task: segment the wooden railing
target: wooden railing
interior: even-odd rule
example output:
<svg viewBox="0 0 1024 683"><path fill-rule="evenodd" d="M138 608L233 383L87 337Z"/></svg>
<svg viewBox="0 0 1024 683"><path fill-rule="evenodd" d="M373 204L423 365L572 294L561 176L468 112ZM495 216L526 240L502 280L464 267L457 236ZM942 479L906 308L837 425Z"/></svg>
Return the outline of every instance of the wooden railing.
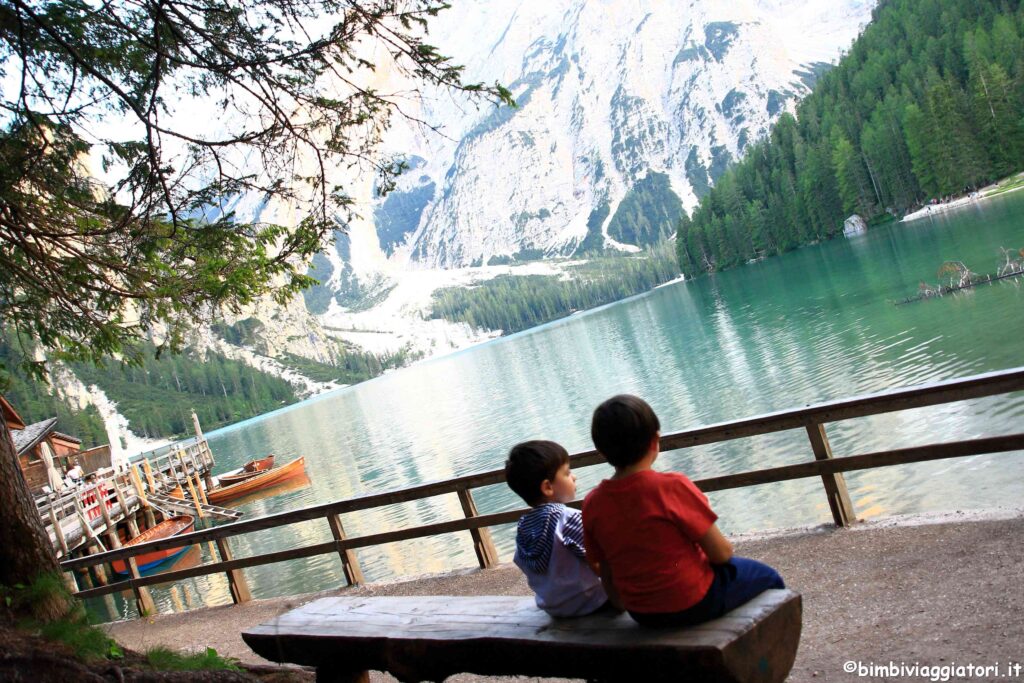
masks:
<svg viewBox="0 0 1024 683"><path fill-rule="evenodd" d="M362 583L362 576L354 549L448 533L470 531L480 566L491 567L499 560L487 527L516 522L525 509L478 515L471 489L504 482L504 470L494 470L448 480L331 502L203 530L175 538L119 549L61 563L62 570L71 571L151 551L213 541L217 544L221 559L210 564L143 577L138 577L78 592L82 599L130 589L138 593L146 586L225 571L236 603L248 599L249 593L242 572L244 568L337 552L349 584ZM822 479L835 524L845 527L857 519L842 472L979 454L1024 450L1024 433L932 444L836 458L832 454L825 427L826 423L1024 390L1024 367L818 404L664 435L660 440L663 451L790 430L805 430L815 460L792 465L696 480L698 487L707 492L817 476ZM466 518L350 538L346 535L339 515L447 494L457 494ZM242 558L232 557L227 541L231 537L316 519L324 519L332 530L333 541ZM596 451L588 451L570 456L574 469L605 462Z"/></svg>

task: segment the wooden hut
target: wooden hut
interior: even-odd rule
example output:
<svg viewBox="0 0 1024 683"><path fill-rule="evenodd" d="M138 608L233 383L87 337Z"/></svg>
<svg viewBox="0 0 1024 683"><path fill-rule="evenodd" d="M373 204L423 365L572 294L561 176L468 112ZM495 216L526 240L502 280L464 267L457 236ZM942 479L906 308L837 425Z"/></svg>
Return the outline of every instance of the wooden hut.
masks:
<svg viewBox="0 0 1024 683"><path fill-rule="evenodd" d="M53 490L58 490L62 487L64 474L75 464L76 457L81 449L81 439L56 431L57 417L27 425L14 408L6 399L0 396L0 406L19 460L19 464L32 494L42 493L44 487L48 486Z"/></svg>

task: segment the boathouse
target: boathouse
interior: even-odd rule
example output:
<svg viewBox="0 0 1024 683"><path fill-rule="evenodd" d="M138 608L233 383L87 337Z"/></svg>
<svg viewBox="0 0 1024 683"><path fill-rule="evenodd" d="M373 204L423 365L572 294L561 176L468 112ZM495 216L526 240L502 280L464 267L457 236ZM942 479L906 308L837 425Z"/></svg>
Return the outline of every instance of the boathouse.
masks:
<svg viewBox="0 0 1024 683"><path fill-rule="evenodd" d="M34 495L42 492L47 485L54 491L62 489L64 475L74 464L81 449L81 439L56 431L57 417L27 425L11 404L1 396L0 403L23 474L30 490Z"/></svg>

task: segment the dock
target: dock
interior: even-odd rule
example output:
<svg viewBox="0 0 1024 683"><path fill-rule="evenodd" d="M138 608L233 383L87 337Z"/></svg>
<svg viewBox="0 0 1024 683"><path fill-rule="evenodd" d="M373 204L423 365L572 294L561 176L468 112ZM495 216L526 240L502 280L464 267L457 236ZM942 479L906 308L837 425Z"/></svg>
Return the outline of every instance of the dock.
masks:
<svg viewBox="0 0 1024 683"><path fill-rule="evenodd" d="M154 525L147 517L156 512L166 517L185 514L231 520L240 519L241 513L233 509L207 504L204 495L205 488L210 488L214 458L205 439L200 437L192 443L172 447L166 454L134 460L128 469L120 472L110 469L100 472L95 480L56 493L40 494L34 499L43 524L58 558L67 558L84 548L94 544L106 549L102 536L121 523L137 526L141 520L146 527Z"/></svg>

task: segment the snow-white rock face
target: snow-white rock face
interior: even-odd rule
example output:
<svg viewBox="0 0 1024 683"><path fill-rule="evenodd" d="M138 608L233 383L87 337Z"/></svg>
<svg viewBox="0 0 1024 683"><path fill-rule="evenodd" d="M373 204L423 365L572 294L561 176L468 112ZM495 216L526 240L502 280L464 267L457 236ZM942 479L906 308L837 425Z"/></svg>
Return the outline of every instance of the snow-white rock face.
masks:
<svg viewBox="0 0 1024 683"><path fill-rule="evenodd" d="M509 84L519 104L517 109L474 108L445 95L426 98L423 116L444 126L448 139L397 125L385 145L390 152L407 155L412 165L397 193L375 201L373 213L349 225L353 245L372 235L391 260L419 267L463 267L517 255L568 255L596 247L634 247L666 236L682 209L691 209L725 167L805 93L825 64L835 61L869 19L873 0L786 0L587 2L583 0L495 2L465 1L442 14L432 26L431 40L466 68L467 80ZM631 206L662 219L646 233L633 229L626 218ZM615 215L632 192L637 194L618 220Z"/></svg>
<svg viewBox="0 0 1024 683"><path fill-rule="evenodd" d="M312 334L310 322L262 306L255 313L265 327L254 357L273 357L283 350L330 363L330 352L322 333L377 353L411 352L431 356L485 340L496 334L428 318L432 293L439 287L471 285L502 272L533 272L518 263L551 256L579 257L610 249L633 251L671 235L682 211L691 209L723 170L804 94L824 67L835 61L868 21L875 0L691 0L687 2L588 0L464 0L432 20L428 41L465 68L465 81L506 84L520 106L499 108L448 92L427 90L420 99L402 96L402 111L442 128L441 134L396 115L381 147L381 154L405 157L409 167L392 194L377 196L373 174L357 167L337 169L357 215L339 216L338 239L315 258L313 275L324 284L305 294L306 307L324 326ZM301 211L254 196L240 196L221 208L243 219L295 224ZM367 55L379 70L366 76L378 92L407 93L413 88L378 54Z"/></svg>
<svg viewBox="0 0 1024 683"><path fill-rule="evenodd" d="M64 364L56 363L52 366L50 380L58 397L76 410L82 410L91 405L96 408L104 424L111 450L111 462L114 467L119 469L127 465L129 456L145 451L155 449L170 442L166 439L149 439L138 435L131 430L128 419L117 411L117 404L107 396L105 392L96 385L87 386L80 380Z"/></svg>
<svg viewBox="0 0 1024 683"><path fill-rule="evenodd" d="M608 249L631 251L671 234L681 211L691 209L730 162L766 133L772 122L808 92L816 77L848 47L869 19L874 0L693 0L689 2L549 0L490 1L464 0L432 21L429 41L466 68L466 81L508 84L520 104L516 109L475 103L451 93L427 92L420 101L404 102L403 109L442 128L441 135L396 117L381 150L405 158L410 166L394 192L378 198L371 177L353 174L346 188L355 199L358 216L347 221L335 244L316 258L314 273L325 285L307 296L307 303L335 335L376 352L410 349L429 355L464 347L491 335L424 317L436 287L472 284L509 269L485 266L549 256L578 256ZM399 91L393 72L376 74L381 90Z"/></svg>

